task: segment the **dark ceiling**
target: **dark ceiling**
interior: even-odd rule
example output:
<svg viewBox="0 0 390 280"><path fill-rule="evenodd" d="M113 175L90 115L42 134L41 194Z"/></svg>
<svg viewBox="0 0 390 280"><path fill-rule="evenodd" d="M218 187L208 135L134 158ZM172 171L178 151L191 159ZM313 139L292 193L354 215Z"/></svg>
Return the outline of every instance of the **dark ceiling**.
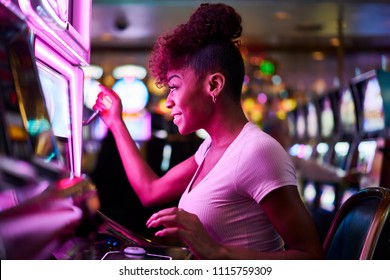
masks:
<svg viewBox="0 0 390 280"><path fill-rule="evenodd" d="M330 84L334 77L341 76L341 72L346 72L347 79L354 75L353 69L358 68L363 70L380 67L382 58L390 54L390 1L341 1L277 0L248 0L226 1L208 1L209 2L224 2L234 7L242 16L244 29L241 44L254 54L259 53L268 55L277 61L283 74L294 81L300 77L293 77L298 73L310 75L317 71L316 77L307 82L302 79L303 87L308 87L306 83L313 83L317 78L325 73L331 72L332 76L325 79ZM132 0L93 0L92 21L92 62L105 65L109 70L115 63L131 62L141 64L146 64L147 54L158 35L187 20L190 14L204 1L188 0L146 0L140 1ZM322 53L322 58L314 58L315 61L325 60L327 64L321 65L322 70L312 63L313 53ZM294 87L300 87L299 82L294 82ZM112 58L106 58L110 53ZM366 60L360 56L365 55ZM300 65L303 60L307 62Z"/></svg>
<svg viewBox="0 0 390 280"><path fill-rule="evenodd" d="M222 2L232 5L242 15L244 28L242 40L244 44L249 47L270 49L291 48L315 48L332 46L332 38L343 36L346 48L359 48L363 49L372 48L385 48L390 46L390 1L322 1L284 0L238 0L236 1L207 1L211 2ZM93 0L92 33L92 41L95 46L109 45L115 47L123 46L137 48L148 48L154 41L157 35L186 20L189 16L203 1L189 0L152 1L98 0Z"/></svg>

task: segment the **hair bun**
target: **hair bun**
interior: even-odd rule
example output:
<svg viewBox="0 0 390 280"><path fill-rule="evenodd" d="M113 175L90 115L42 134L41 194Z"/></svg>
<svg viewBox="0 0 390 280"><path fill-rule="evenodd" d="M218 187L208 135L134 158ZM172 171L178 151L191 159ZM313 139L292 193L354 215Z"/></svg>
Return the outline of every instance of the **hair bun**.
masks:
<svg viewBox="0 0 390 280"><path fill-rule="evenodd" d="M242 30L241 22L242 20L240 15L231 7L225 4L220 3L218 4L210 4L206 3L201 5L191 16L189 20L186 24L188 31L193 32L193 36L197 36L199 41L207 42L218 40L228 40L233 41L241 36Z"/></svg>

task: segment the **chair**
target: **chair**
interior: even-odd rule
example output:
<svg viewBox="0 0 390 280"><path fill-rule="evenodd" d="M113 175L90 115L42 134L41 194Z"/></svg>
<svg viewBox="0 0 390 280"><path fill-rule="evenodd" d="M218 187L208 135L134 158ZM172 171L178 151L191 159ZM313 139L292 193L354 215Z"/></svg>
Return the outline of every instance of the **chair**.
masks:
<svg viewBox="0 0 390 280"><path fill-rule="evenodd" d="M324 242L324 248L326 259L342 260L373 259L390 259L390 189L379 187L373 187L360 190L349 198L340 208L336 213Z"/></svg>

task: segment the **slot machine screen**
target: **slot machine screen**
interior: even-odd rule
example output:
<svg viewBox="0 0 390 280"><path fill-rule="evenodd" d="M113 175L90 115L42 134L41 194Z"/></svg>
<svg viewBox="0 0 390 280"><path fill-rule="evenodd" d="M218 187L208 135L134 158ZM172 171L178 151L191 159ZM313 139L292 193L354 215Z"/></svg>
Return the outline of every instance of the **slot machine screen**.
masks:
<svg viewBox="0 0 390 280"><path fill-rule="evenodd" d="M340 117L341 127L343 131L347 134L354 134L357 130L356 105L350 88L346 88L348 89L344 89L341 93L340 100Z"/></svg>
<svg viewBox="0 0 390 280"><path fill-rule="evenodd" d="M303 191L303 197L306 205L310 207L314 207L316 197L317 193L315 185L313 182L309 181L304 187L302 193Z"/></svg>
<svg viewBox="0 0 390 280"><path fill-rule="evenodd" d="M384 111L383 106L383 101L380 86L376 77L376 76L369 78L364 88L363 95L363 112L362 129L364 133L372 133L382 131L385 127Z"/></svg>
<svg viewBox="0 0 390 280"><path fill-rule="evenodd" d="M347 166L347 158L349 153L350 147L350 143L348 142L338 142L335 144L334 151L334 155L332 161L332 165L339 168L343 170L346 170Z"/></svg>
<svg viewBox="0 0 390 280"><path fill-rule="evenodd" d="M321 208L325 210L331 212L335 210L335 202L336 198L335 187L331 185L326 185L326 184L321 187L320 205L320 209Z"/></svg>
<svg viewBox="0 0 390 280"><path fill-rule="evenodd" d="M321 137L325 138L329 138L331 137L335 127L335 118L332 107L331 101L329 97L325 97L322 101L322 105L320 117L321 123Z"/></svg>
<svg viewBox="0 0 390 280"><path fill-rule="evenodd" d="M316 158L317 162L322 163L324 162L329 151L330 150L329 145L328 143L324 142L319 142L316 146Z"/></svg>
<svg viewBox="0 0 390 280"><path fill-rule="evenodd" d="M318 114L316 106L311 102L309 102L307 108L307 134L309 138L315 138L317 137L319 132L318 121Z"/></svg>
<svg viewBox="0 0 390 280"><path fill-rule="evenodd" d="M1 88L0 95L2 106L2 111L0 115L3 118L8 140L6 144L6 154L19 159L41 159L47 162L63 165L63 159L58 147L58 143L54 135L42 92L32 51L27 32L22 32L13 36L12 40L7 40L5 44L0 40L0 45L3 45L4 56L1 63L7 80L5 87L0 83Z"/></svg>
<svg viewBox="0 0 390 280"><path fill-rule="evenodd" d="M363 174L367 174L370 173L372 167L375 154L377 146L377 141L375 140L366 140L361 142L360 142L358 146L358 152L357 169L361 171L362 171Z"/></svg>
<svg viewBox="0 0 390 280"><path fill-rule="evenodd" d="M299 140L303 140L305 138L306 128L306 124L305 115L302 107L297 110L296 128L297 137Z"/></svg>
<svg viewBox="0 0 390 280"><path fill-rule="evenodd" d="M67 79L56 71L37 60L37 67L45 103L51 124L53 132L57 140L59 152L66 166L70 167L70 161L69 156L71 133L69 98L69 83Z"/></svg>
<svg viewBox="0 0 390 280"><path fill-rule="evenodd" d="M66 78L50 68L39 62L37 62L38 71L41 84L45 100L46 105L54 133L57 137L70 138L71 134L70 121L69 94L69 87L68 82Z"/></svg>

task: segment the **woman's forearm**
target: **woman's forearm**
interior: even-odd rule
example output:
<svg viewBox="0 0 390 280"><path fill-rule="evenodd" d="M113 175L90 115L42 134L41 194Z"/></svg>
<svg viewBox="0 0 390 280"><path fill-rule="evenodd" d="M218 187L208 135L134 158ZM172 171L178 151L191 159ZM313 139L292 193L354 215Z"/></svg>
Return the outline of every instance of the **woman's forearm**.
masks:
<svg viewBox="0 0 390 280"><path fill-rule="evenodd" d="M144 159L140 151L135 142L132 138L123 120L120 121L117 121L111 125L110 129L113 133L120 156L128 179L143 204L148 204L147 202L150 198L153 182L159 178Z"/></svg>

